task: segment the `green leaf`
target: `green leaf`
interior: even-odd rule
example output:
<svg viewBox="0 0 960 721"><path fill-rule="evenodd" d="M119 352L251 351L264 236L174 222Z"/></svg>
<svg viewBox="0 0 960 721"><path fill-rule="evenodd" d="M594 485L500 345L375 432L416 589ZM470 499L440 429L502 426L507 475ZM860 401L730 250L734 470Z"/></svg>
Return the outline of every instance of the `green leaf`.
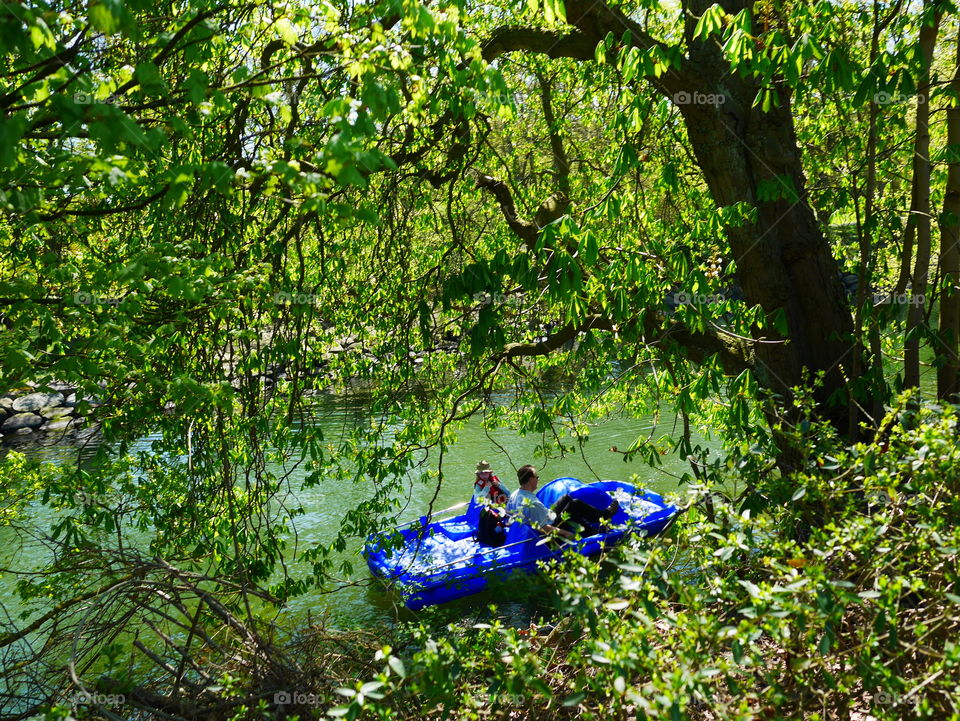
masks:
<svg viewBox="0 0 960 721"><path fill-rule="evenodd" d="M406 670L402 660L394 656L390 656L388 660L388 666L395 674L401 678L406 678Z"/></svg>
<svg viewBox="0 0 960 721"><path fill-rule="evenodd" d="M588 230L583 236L581 247L582 260L587 266L591 266L595 265L598 259L599 252L598 245L595 235Z"/></svg>
<svg viewBox="0 0 960 721"><path fill-rule="evenodd" d="M607 51L607 47L605 42L601 41L596 45L595 52L595 60L598 65L602 65L606 63Z"/></svg>
<svg viewBox="0 0 960 721"><path fill-rule="evenodd" d="M282 18L274 23L274 27L281 40L288 46L293 46L300 40L296 30L288 18Z"/></svg>
<svg viewBox="0 0 960 721"><path fill-rule="evenodd" d="M366 187L367 182L363 175L353 165L349 165L342 168L337 175L338 181L345 185L348 185L360 188Z"/></svg>
<svg viewBox="0 0 960 721"><path fill-rule="evenodd" d="M825 633L822 637L819 644L819 650L822 656L826 656L829 655L832 645L832 641L831 637L829 633Z"/></svg>
<svg viewBox="0 0 960 721"><path fill-rule="evenodd" d="M706 9L699 19L695 27L693 35L694 39L706 38L722 28L725 15L725 11L718 4L714 4Z"/></svg>
<svg viewBox="0 0 960 721"><path fill-rule="evenodd" d="M640 63L640 49L634 46L630 46L626 52L623 63L622 70L622 78L624 83L629 83L635 76Z"/></svg>
<svg viewBox="0 0 960 721"><path fill-rule="evenodd" d="M773 315L773 321L774 327L781 336L788 337L789 331L789 325L787 319L785 308L777 308Z"/></svg>
<svg viewBox="0 0 960 721"><path fill-rule="evenodd" d="M554 0L554 12L557 19L560 23L567 23L567 18L565 6L565 0Z"/></svg>
<svg viewBox="0 0 960 721"><path fill-rule="evenodd" d="M97 30L105 34L110 35L115 34L120 27L121 21L124 12L123 3L119 0L94 0L88 7L88 18L92 26Z"/></svg>
<svg viewBox="0 0 960 721"><path fill-rule="evenodd" d="M151 62L144 62L137 65L134 74L137 81L145 91L152 94L165 92L167 87L156 65Z"/></svg>

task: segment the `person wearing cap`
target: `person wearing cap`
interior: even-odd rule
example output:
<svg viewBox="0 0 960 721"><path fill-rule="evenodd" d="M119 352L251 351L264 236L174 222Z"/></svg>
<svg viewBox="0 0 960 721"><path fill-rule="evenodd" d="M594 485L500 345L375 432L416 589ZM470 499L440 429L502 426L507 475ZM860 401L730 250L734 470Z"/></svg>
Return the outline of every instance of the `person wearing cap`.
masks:
<svg viewBox="0 0 960 721"><path fill-rule="evenodd" d="M509 519L503 508L509 496L509 492L492 471L490 464L485 461L480 461L477 465L474 486L474 503L481 505L480 513L478 518L476 539L482 546L498 547L503 545L505 541Z"/></svg>
<svg viewBox="0 0 960 721"><path fill-rule="evenodd" d="M497 476L493 474L491 465L487 461L483 460L477 464L473 495L475 500L478 502L485 499L497 504L502 504L506 502L510 492Z"/></svg>
<svg viewBox="0 0 960 721"><path fill-rule="evenodd" d="M574 529L579 526L589 528L597 526L603 519L611 519L619 509L619 503L614 499L606 509L601 510L566 494L555 503L552 510L547 508L535 494L539 479L536 468L531 465L526 465L518 469L519 489L511 494L506 507L507 512L513 515L518 514L526 524L545 533L556 533L570 540L575 537ZM562 523L554 523L558 518L562 519Z"/></svg>

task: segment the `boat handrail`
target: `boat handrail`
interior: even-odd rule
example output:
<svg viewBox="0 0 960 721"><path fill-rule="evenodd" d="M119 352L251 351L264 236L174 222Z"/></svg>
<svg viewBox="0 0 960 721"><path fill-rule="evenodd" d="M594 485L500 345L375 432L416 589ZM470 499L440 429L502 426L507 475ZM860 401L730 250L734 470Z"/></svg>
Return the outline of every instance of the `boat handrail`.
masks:
<svg viewBox="0 0 960 721"><path fill-rule="evenodd" d="M448 508L435 512L429 515L421 516L413 520L400 525L396 526L397 530L407 527L420 522L425 519L431 519L453 511L458 510L469 505L470 501L466 501Z"/></svg>

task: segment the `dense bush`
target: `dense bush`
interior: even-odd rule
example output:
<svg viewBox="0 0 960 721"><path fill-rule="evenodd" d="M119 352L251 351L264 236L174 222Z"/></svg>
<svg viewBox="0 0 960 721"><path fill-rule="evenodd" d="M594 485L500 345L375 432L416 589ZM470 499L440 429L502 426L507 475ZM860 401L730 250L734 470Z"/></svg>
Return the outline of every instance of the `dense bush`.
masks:
<svg viewBox="0 0 960 721"><path fill-rule="evenodd" d="M520 629L501 622L416 627L406 653L385 647L376 657L384 672L351 690L341 690L349 702L332 713L345 716L477 718L491 714L512 718L687 718L696 719L847 718L865 712L878 719L960 718L960 643L960 597L957 593L960 450L956 444L958 413L954 407L927 406L889 416L874 443L857 445L836 455L813 454L810 471L791 479L792 495L776 503L784 479L758 479L758 489L773 488L770 507L753 513L714 493L712 523L695 504L666 538L636 544L598 562L604 573L576 556L550 574L551 585L541 600L552 606L538 623ZM700 487L693 495L701 500L711 490Z"/></svg>

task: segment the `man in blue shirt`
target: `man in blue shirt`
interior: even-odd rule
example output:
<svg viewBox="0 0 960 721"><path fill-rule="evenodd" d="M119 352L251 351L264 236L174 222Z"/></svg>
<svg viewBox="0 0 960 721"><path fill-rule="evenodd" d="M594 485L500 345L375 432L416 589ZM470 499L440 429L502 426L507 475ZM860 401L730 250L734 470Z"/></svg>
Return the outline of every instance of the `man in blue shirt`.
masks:
<svg viewBox="0 0 960 721"><path fill-rule="evenodd" d="M539 479L536 469L530 465L525 465L518 470L519 489L510 495L506 508L509 513L519 516L527 525L546 533L557 533L565 538L574 538L575 534L565 527L566 523L555 524L556 519L563 514L571 515L571 520L585 526L598 525L601 519L610 519L619 509L619 503L615 500L603 511L565 495L556 503L553 510L548 509L535 495Z"/></svg>

